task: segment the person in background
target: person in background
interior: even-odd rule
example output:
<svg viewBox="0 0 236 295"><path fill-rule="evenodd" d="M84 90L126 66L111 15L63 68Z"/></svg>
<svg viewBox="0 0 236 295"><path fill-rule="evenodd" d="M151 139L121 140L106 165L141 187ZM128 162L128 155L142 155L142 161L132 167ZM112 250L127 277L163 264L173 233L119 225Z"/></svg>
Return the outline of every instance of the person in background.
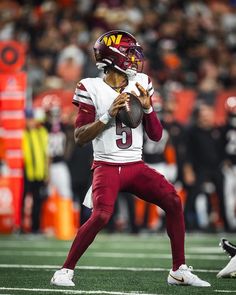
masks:
<svg viewBox="0 0 236 295"><path fill-rule="evenodd" d="M226 252L229 256L230 260L226 266L217 274L217 278L228 278L230 277L235 278L236 276L236 245L224 238L222 238L220 242L220 245L224 252Z"/></svg>
<svg viewBox="0 0 236 295"><path fill-rule="evenodd" d="M71 287L75 285L73 281L75 265L94 240L99 231L103 229L111 218L118 192L122 191L131 193L146 201L160 206L166 212L166 226L171 245L173 264L167 279L168 285L186 285L200 287L210 287L209 283L198 278L185 263L184 245L185 227L181 201L174 188L163 176L142 161L143 134L144 130L152 140L159 141L162 135L162 126L153 109L151 98L154 92L150 78L142 72L144 60L143 50L134 36L127 32L119 30L115 30L105 33L99 37L94 46L95 57L98 68L104 71L104 77L88 78L81 80L77 85L73 101L78 107L78 115L76 120L75 137L76 143L82 146L92 141L94 153L92 191L92 195L87 195L94 208L90 217L79 229L66 259L61 269L55 272L51 280L52 285ZM142 105L143 111L143 122L136 128L132 129L122 124L116 116L120 108L124 107L129 99L127 92L135 92Z"/></svg>
<svg viewBox="0 0 236 295"><path fill-rule="evenodd" d="M185 211L186 225L189 230L195 230L201 228L201 222L200 217L196 210L196 204L197 200L200 195L208 196L207 201L207 211L211 211L212 208L209 196L214 192L216 192L220 217L223 223L223 230L229 230L228 222L226 217L225 202L225 197L223 189L223 175L222 171L223 147L222 133L221 128L216 127L214 123L214 111L213 107L201 101L197 106L194 113L193 122L186 131L186 156L184 162L183 169L184 181L187 192L187 197L185 207ZM208 218L207 224L204 225L206 229L210 229L209 227L213 226Z"/></svg>
<svg viewBox="0 0 236 295"><path fill-rule="evenodd" d="M224 191L227 198L225 199L226 215L229 224L230 230L235 231L236 229L236 97L232 96L227 99L225 103L227 119L226 125L223 127L224 147L224 164L223 168L224 180Z"/></svg>
<svg viewBox="0 0 236 295"><path fill-rule="evenodd" d="M61 120L61 104L60 99L56 94L51 95L49 94L44 97L42 102L42 106L46 113L46 117L45 126L48 131L49 150L50 162L50 171L49 169L50 185L56 190L60 197L67 199L72 199L71 179L69 169L65 157L67 146L67 129L65 125Z"/></svg>
<svg viewBox="0 0 236 295"><path fill-rule="evenodd" d="M49 164L48 145L48 133L46 128L42 124L42 117L37 117L37 113L32 109L26 109L26 127L23 134L22 147L23 154L24 174L24 188L23 193L22 216L22 220L21 231L24 232L24 212L26 196L29 195L32 197L33 202L32 206L31 231L33 233L40 233L40 223L41 209L43 200L47 197L47 188Z"/></svg>
<svg viewBox="0 0 236 295"><path fill-rule="evenodd" d="M92 210L83 205L84 198L91 184L91 180L92 172L90 168L92 163L93 153L92 144L90 143L83 147L76 145L74 139L74 121L76 117L77 113L70 107L66 109L64 106L64 110L62 116L62 122L65 127L66 137L66 150L64 156L64 158L68 166L70 174L72 192L73 194L73 203L74 211L78 212L78 216L75 216L77 223L74 224L78 227L81 226L89 217Z"/></svg>

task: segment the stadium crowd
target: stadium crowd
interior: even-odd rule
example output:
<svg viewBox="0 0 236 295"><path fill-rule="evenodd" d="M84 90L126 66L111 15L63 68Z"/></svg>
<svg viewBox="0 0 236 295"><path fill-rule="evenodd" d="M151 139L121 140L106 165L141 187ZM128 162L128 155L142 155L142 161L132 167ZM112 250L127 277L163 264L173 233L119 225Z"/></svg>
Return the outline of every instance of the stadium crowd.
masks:
<svg viewBox="0 0 236 295"><path fill-rule="evenodd" d="M163 124L164 130L163 137L159 145L145 138L144 153L144 160L166 176L168 180L174 183L177 190L184 192L183 197L187 230L217 230L236 231L236 190L235 186L236 168L236 97L226 100L225 121L219 126L215 124L215 108L217 97L220 91L236 89L236 1L198 0L94 0L23 1L3 0L0 4L0 41L9 40L16 40L24 44L27 52L27 61L25 66L28 76L27 101L27 109L32 108L35 99L41 92L53 89L74 90L77 81L85 77L96 77L99 73L93 59L93 43L102 33L114 29L122 29L134 34L143 46L146 58L145 71L152 79L155 90L154 99L154 107ZM63 102L48 96L42 104L42 109L46 114L43 124L47 130L50 155L48 161L50 177L45 174L40 181L43 188L48 179L62 187L61 196L74 198L82 206L83 199L90 184L90 166L92 159L92 146L81 148L74 146L73 135L74 114L65 112ZM146 207L143 220L138 226L135 220L135 198L126 195L122 195L115 214L108 227L112 231L122 226L118 224L118 217L126 212L129 218L129 230L135 233L148 227L147 222L150 208ZM175 115L178 110L178 102L174 93L186 89L192 90L196 93L192 115L183 122L176 120ZM34 108L33 113L26 111L27 122L32 119L43 120L42 114ZM165 222L164 216L159 212L161 222L156 226L155 230L160 230ZM80 215L82 224L90 214L83 206L84 213ZM36 217L35 231L39 230ZM38 208L35 213L40 218Z"/></svg>

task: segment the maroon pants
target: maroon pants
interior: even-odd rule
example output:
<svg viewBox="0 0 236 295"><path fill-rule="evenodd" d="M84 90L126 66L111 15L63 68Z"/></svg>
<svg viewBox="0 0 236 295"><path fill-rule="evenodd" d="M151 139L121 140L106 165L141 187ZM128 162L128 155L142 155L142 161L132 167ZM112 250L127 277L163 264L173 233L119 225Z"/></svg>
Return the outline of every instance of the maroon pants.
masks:
<svg viewBox="0 0 236 295"><path fill-rule="evenodd" d="M97 166L94 170L92 189L93 193L93 203L94 207L90 219L79 229L63 267L71 269L74 269L77 262L88 247L93 241L96 235L108 222L113 212L115 202L119 191L129 192L146 201L157 205L165 211L166 215L166 222L167 232L171 242L172 255L173 259L173 270L177 270L180 265L185 263L184 250L184 235L185 231L182 205L180 199L175 190L173 185L168 182L163 176L142 162L119 166L103 164Z"/></svg>

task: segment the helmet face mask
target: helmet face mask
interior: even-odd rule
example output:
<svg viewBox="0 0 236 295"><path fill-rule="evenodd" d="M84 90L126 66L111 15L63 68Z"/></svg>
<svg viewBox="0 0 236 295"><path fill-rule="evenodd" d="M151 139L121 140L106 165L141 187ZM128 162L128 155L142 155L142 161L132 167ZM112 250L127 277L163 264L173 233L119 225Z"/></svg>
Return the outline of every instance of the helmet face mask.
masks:
<svg viewBox="0 0 236 295"><path fill-rule="evenodd" d="M129 77L135 76L137 72L142 72L143 68L144 59L143 50L136 40L132 35L127 32L119 30L108 32L99 37L94 46L94 51L96 62L96 64L99 69L103 69L109 66L113 67L119 71L125 73Z"/></svg>

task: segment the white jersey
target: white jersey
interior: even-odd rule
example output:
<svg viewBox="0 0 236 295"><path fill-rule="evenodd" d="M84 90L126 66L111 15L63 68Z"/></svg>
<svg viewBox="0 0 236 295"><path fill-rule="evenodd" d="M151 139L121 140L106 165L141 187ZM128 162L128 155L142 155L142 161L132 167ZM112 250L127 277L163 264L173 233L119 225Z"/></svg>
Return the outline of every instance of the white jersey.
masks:
<svg viewBox="0 0 236 295"><path fill-rule="evenodd" d="M126 163L140 161L142 158L143 136L143 128L141 123L136 129L131 129L119 121L114 117L107 125L103 132L102 132L93 140L94 160L112 163ZM107 112L112 103L119 94L102 80L104 79L98 77L96 78L87 78L80 81L79 85L84 87L77 87L73 100L77 104L80 102L94 106L96 114L96 120L100 118L103 114ZM129 81L128 85L124 88L123 92L129 92L134 91L139 95L139 91L135 85L136 82L140 83L144 89L148 90L150 97L154 91L152 87L152 84L149 78L146 74L138 73L135 78Z"/></svg>

